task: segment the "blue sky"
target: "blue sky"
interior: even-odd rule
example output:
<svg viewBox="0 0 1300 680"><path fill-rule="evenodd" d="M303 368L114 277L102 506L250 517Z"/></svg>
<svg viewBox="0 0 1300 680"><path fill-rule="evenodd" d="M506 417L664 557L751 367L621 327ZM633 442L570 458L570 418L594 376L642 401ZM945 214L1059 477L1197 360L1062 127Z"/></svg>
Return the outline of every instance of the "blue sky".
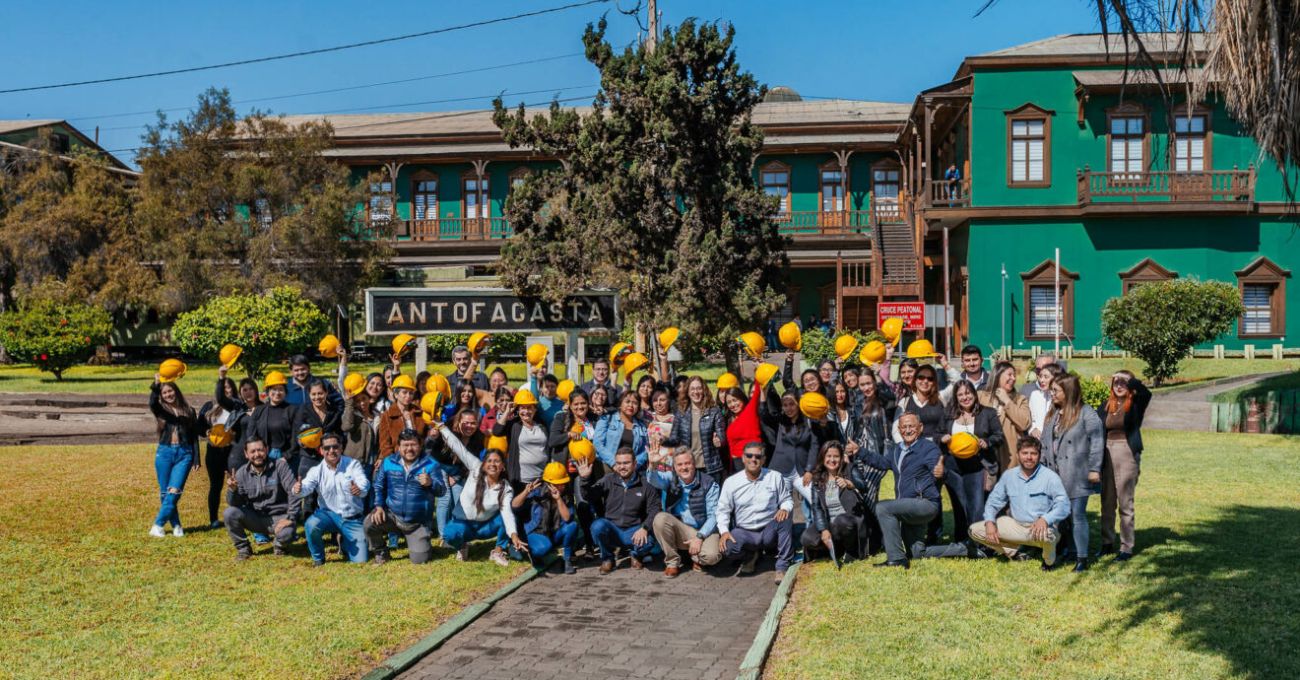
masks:
<svg viewBox="0 0 1300 680"><path fill-rule="evenodd" d="M338 112L362 108L378 111L432 111L487 107L489 99L446 100L505 94L507 102L546 102L558 91L560 97L588 96L598 81L594 68L578 55L582 28L609 10L610 38L619 46L635 39L637 23L614 11L611 3L462 31L322 55L187 74L35 92L0 94L0 119L63 118L91 136L99 125L101 144L129 162L153 110L188 107L209 86L228 87L242 114L255 107L282 113ZM57 5L7 0L0 32L0 89L127 75L280 54L433 29L567 4L567 0L464 2L390 0L386 2L186 2L168 3L67 1ZM789 85L805 95L909 102L919 89L948 81L963 57L1062 33L1097 31L1095 3L1079 0L1001 0L978 18L973 16L983 0L820 2L697 0L659 0L665 25L690 17L732 22L741 64L768 85ZM255 102L249 100L433 75L553 57L540 63L376 87Z"/></svg>

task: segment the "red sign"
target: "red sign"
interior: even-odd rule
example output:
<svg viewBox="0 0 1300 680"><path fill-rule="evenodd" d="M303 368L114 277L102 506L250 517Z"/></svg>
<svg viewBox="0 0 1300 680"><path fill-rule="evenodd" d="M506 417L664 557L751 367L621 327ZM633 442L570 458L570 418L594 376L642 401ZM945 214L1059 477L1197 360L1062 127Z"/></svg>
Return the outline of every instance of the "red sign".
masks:
<svg viewBox="0 0 1300 680"><path fill-rule="evenodd" d="M893 317L901 318L905 321L904 331L923 331L925 327L925 305L923 301L887 302L878 302L878 311L877 328L881 327L886 319Z"/></svg>

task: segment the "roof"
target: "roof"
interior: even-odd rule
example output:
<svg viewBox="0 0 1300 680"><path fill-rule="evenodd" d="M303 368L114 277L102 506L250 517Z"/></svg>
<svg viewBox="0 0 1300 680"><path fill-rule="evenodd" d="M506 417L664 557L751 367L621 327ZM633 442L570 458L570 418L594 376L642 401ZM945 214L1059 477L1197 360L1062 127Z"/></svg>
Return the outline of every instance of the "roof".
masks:
<svg viewBox="0 0 1300 680"><path fill-rule="evenodd" d="M0 134L5 134L43 127L56 124L64 123L64 121L56 119L23 119L21 120L0 120Z"/></svg>
<svg viewBox="0 0 1300 680"><path fill-rule="evenodd" d="M1156 81L1153 72L1148 69L1133 69L1129 70L1085 70L1072 72L1072 76L1081 87L1092 88L1117 87L1123 85L1133 86L1144 85L1154 85ZM1202 75L1201 69L1194 68L1184 72L1174 69L1159 69L1161 80L1165 85L1195 83Z"/></svg>
<svg viewBox="0 0 1300 680"><path fill-rule="evenodd" d="M906 120L911 103L899 103L836 99L794 101L763 102L756 105L753 116L753 122L763 127L805 124L837 124L869 123L900 124Z"/></svg>
<svg viewBox="0 0 1300 680"><path fill-rule="evenodd" d="M1105 35L1099 33L1077 34L1064 34L967 57L956 71L956 79L970 74L972 68L979 66L1036 65L1056 65L1123 64L1127 55L1135 51L1135 42L1121 34L1113 32ZM1179 32L1157 32L1138 34L1148 52L1157 60L1176 61L1180 55L1182 46ZM1193 56L1200 57L1208 51L1209 37L1204 33L1191 33L1189 46Z"/></svg>

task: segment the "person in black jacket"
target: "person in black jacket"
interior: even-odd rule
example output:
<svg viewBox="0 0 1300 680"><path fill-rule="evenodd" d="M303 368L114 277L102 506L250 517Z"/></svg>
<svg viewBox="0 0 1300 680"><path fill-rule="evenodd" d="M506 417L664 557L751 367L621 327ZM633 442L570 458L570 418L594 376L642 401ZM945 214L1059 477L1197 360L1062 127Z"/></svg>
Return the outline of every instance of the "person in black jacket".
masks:
<svg viewBox="0 0 1300 680"><path fill-rule="evenodd" d="M800 488L810 503L812 512L801 538L805 556L810 559L833 549L837 559L850 556L861 559L868 554L868 536L866 520L867 504L864 497L870 487L868 480L862 478L858 468L850 467L842 445L837 441L828 441L821 446L816 463L811 472L811 484Z"/></svg>
<svg viewBox="0 0 1300 680"><path fill-rule="evenodd" d="M1134 547L1135 528L1134 517L1134 496L1140 468L1140 459L1143 448L1141 429L1145 413L1152 397L1151 391L1129 371L1121 370L1112 375L1111 393L1101 414L1105 431L1105 451L1102 470L1101 555L1115 551L1115 515L1118 507L1120 523L1119 550L1115 560L1122 562L1131 558Z"/></svg>
<svg viewBox="0 0 1300 680"><path fill-rule="evenodd" d="M778 397L774 384L768 384L764 405L760 410L763 438L766 445L767 461L766 467L781 474L793 488L797 479L801 478L816 464L819 441L808 418L801 413L797 399L790 391Z"/></svg>
<svg viewBox="0 0 1300 680"><path fill-rule="evenodd" d="M293 428L298 408L285 401L286 391L283 380L283 376L273 375L268 378L265 388L267 401L254 410L247 425L241 432L241 443L255 438L265 442L269 448L268 459L273 461L283 457L288 458L292 455L295 442L295 432Z"/></svg>
<svg viewBox="0 0 1300 680"><path fill-rule="evenodd" d="M998 463L996 452L1003 440L1004 435L995 409L983 407L978 399L978 394L973 384L964 379L956 384L952 402L947 410L940 440L946 450L943 458L944 484L951 500L954 522L953 543L961 543L968 540L968 526L982 515L987 489L991 489L998 476ZM974 457L956 458L948 448L953 436L961 431L970 434L979 440L979 451Z"/></svg>
<svg viewBox="0 0 1300 680"><path fill-rule="evenodd" d="M253 379L245 377L239 380L237 397L232 398L227 395L222 381L226 379L228 369L225 365L218 367L218 378L214 400L222 409L229 413L225 428L232 434L232 442L227 463L227 469L233 472L247 462L243 451L244 431L251 426L251 418L255 410L262 404L257 383Z"/></svg>
<svg viewBox="0 0 1300 680"><path fill-rule="evenodd" d="M876 567L908 567L910 563L908 557L909 546L919 541L931 519L939 513L939 490L935 481L943 476L939 448L931 441L921 437L922 427L919 417L912 413L904 413L897 423L902 442L888 445L884 455L860 450L856 454L866 465L893 473L895 482L895 499L880 502L876 508L876 515L881 527L888 559Z"/></svg>
<svg viewBox="0 0 1300 680"><path fill-rule="evenodd" d="M601 559L600 574L609 574L615 567L615 548L629 549L633 568L642 570L657 546L652 533L653 518L660 510L659 493L648 485L636 469L635 457L630 447L620 447L615 454L614 474L603 477L598 482L592 480L593 463L585 460L578 462L578 471L582 480L584 496L604 505L604 515L593 522L592 532L600 550Z"/></svg>
<svg viewBox="0 0 1300 680"><path fill-rule="evenodd" d="M593 440L595 436L596 421L592 418L590 398L582 388L573 388L564 411L553 418L549 431L548 446L551 460L563 463L570 474L576 473L577 469L569 454L569 443L581 439ZM574 485L573 494L573 508L583 535L587 556L593 556L598 552L590 529L597 510L583 494L581 487ZM603 469L598 465L594 473L597 480L603 476Z"/></svg>
<svg viewBox="0 0 1300 680"><path fill-rule="evenodd" d="M184 536L177 506L191 469L197 466L195 450L200 431L199 421L193 408L189 406L178 386L171 382L163 382L157 373L150 392L149 407L156 419L158 439L155 460L155 472L160 491L160 509L149 532L153 537L164 537L164 524L170 522L173 528L173 536Z"/></svg>
<svg viewBox="0 0 1300 680"><path fill-rule="evenodd" d="M224 487L224 479L229 467L229 460L232 449L233 433L228 426L237 414L225 410L215 398L204 403L199 410L197 418L200 430L199 435L208 438L203 459L209 482L209 490L207 499L209 514L209 529L219 529L222 525L218 511ZM228 402L237 403L238 389L232 379L222 377L218 381L217 390ZM225 444L215 444L217 440L225 441Z"/></svg>

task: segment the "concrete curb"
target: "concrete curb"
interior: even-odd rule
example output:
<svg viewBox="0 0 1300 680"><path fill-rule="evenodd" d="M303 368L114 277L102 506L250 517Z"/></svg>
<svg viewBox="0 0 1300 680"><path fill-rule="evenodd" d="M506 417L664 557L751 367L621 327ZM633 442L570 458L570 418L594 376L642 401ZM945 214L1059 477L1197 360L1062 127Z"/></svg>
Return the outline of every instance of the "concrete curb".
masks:
<svg viewBox="0 0 1300 680"><path fill-rule="evenodd" d="M1173 394L1227 384L1242 381L1246 378L1255 378L1256 382L1284 374L1281 372L1231 376L1171 386L1164 386L1152 389L1153 394L1157 396Z"/></svg>
<svg viewBox="0 0 1300 680"><path fill-rule="evenodd" d="M453 636L491 609L495 603L503 599L537 576L546 572L552 564L559 560L559 556L552 554L541 567L534 567L524 572L484 600L470 605L414 644L390 656L377 667L363 676L361 680L389 680L411 667L421 659L437 649Z"/></svg>
<svg viewBox="0 0 1300 680"><path fill-rule="evenodd" d="M761 676L762 668L767 658L778 631L781 614L788 603L801 563L796 563L791 565L773 597L771 603L752 644L743 660L736 680L757 680Z"/></svg>

